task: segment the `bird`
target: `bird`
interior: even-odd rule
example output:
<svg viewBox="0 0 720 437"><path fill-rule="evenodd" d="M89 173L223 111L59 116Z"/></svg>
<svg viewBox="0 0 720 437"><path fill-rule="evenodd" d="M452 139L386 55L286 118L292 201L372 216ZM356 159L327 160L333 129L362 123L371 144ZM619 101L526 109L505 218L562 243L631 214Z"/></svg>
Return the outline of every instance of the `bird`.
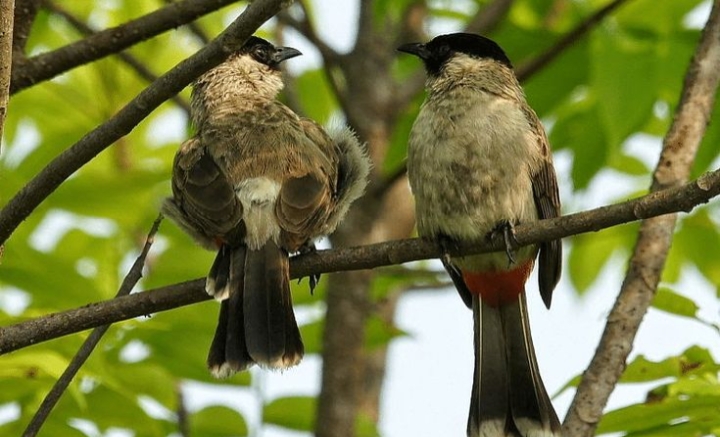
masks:
<svg viewBox="0 0 720 437"><path fill-rule="evenodd" d="M426 70L426 97L411 129L408 142L407 172L415 203L418 236L438 242L445 249L441 260L464 302L473 312L475 362L467 431L468 437L545 437L561 435L560 424L540 375L530 331L525 286L537 258L539 274L539 290L544 303L549 310L552 294L561 274L561 242L556 240L518 248L514 235L514 225L560 216L561 208L556 174L546 133L534 110L529 105L507 55L497 43L483 36L467 33L451 33L437 36L428 42L403 44L397 50L420 57ZM468 256L450 256L449 252L460 243L478 242L488 238L504 240L506 251Z"/></svg>
<svg viewBox="0 0 720 437"><path fill-rule="evenodd" d="M282 62L300 55L300 51L290 47L277 47L262 38L252 36L222 63L203 74L194 82L191 97L191 120L197 132L180 146L174 159L171 182L173 195L164 200L160 210L201 245L218 252L206 279L205 291L221 302L218 323L206 363L214 377L225 378L256 364L264 368L282 370L298 364L303 357L304 347L294 314L290 289L289 260L291 255L313 250L313 239L332 233L342 220L353 202L363 194L369 171L369 158L352 129L340 125L326 131L313 120L301 117L276 98L284 86L280 66Z"/></svg>

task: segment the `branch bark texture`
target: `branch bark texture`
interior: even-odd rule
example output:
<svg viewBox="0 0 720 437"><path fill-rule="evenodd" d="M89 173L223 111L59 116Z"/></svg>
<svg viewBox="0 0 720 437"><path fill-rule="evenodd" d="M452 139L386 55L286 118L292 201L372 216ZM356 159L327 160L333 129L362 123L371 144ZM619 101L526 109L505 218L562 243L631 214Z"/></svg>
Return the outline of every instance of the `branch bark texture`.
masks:
<svg viewBox="0 0 720 437"><path fill-rule="evenodd" d="M0 355L41 342L100 326L200 302L211 299L204 291L204 278L133 294L26 321L0 329ZM517 226L516 236L519 246L562 238L581 233L597 231L609 227L638 220L682 211L686 212L720 194L720 169L682 186L661 190L633 200L561 217ZM363 246L320 251L296 257L291 260L291 278L301 278L314 274L353 270L369 269L425 259L438 258L443 250L434 242L421 239L406 239ZM452 251L452 255L463 255L505 250L504 241L481 241L476 243L463 245Z"/></svg>
<svg viewBox="0 0 720 437"><path fill-rule="evenodd" d="M238 0L183 0L169 5L154 12L119 26L104 30L86 38L53 51L37 55L14 67L12 72L11 95L33 85L50 79L69 70L120 51L159 34L187 23Z"/></svg>
<svg viewBox="0 0 720 437"><path fill-rule="evenodd" d="M564 434L570 436L593 436L607 401L623 372L639 326L656 292L670 247L677 217L673 214L656 217L643 221L626 276L615 304L610 314L598 348L580 383L564 424ZM662 153L654 174L651 190L656 193L665 188L678 186L688 179L693 161L710 119L720 77L720 1L716 0L696 51L685 78L681 100L671 127L664 140Z"/></svg>
<svg viewBox="0 0 720 437"><path fill-rule="evenodd" d="M10 76L12 65L14 14L15 0L0 0L0 140L2 137L7 111L9 98Z"/></svg>

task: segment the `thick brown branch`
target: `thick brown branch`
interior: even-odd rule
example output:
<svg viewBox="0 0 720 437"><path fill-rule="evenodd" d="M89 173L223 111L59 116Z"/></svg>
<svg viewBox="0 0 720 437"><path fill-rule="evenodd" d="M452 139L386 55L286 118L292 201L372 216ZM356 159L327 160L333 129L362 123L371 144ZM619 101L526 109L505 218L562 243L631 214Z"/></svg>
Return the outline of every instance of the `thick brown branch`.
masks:
<svg viewBox="0 0 720 437"><path fill-rule="evenodd" d="M119 26L101 31L88 38L71 44L51 52L41 54L28 59L20 65L16 65L12 72L11 95L32 85L52 78L71 69L122 50L140 42L203 16L237 0L186 0L171 4L154 12Z"/></svg>
<svg viewBox="0 0 720 437"><path fill-rule="evenodd" d="M137 124L163 102L176 94L202 73L221 62L231 52L236 49L262 24L279 11L282 0L256 0L250 4L235 22L210 44L191 57L183 61L144 90L106 122L99 126L57 157L15 195L0 212L0 244L4 243L20 223L69 176L114 142L131 131Z"/></svg>
<svg viewBox="0 0 720 437"><path fill-rule="evenodd" d="M626 362L640 324L656 292L670 247L676 222L676 214L653 218L643 221L627 273L595 354L583 376L564 424L564 434L570 436L593 436L608 399L624 370ZM682 97L672 125L665 138L660 159L655 172L651 189L656 193L663 193L662 188L676 186L687 180L698 148L706 130L711 114L720 78L720 1L716 1L685 79Z"/></svg>
<svg viewBox="0 0 720 437"><path fill-rule="evenodd" d="M102 337L109 328L109 324L94 329L79 350L43 401L25 430L22 437L33 437L37 434L52 410L75 376L97 345ZM141 278L145 260L154 241L154 237L158 230L163 216L158 216L148 233L144 247L123 281L115 297L128 295Z"/></svg>
<svg viewBox="0 0 720 437"><path fill-rule="evenodd" d="M45 1L45 7L49 10L61 16L80 33L86 36L91 36L96 34L97 32L66 10L50 1ZM157 80L157 76L148 69L145 65L132 55L126 52L118 52L117 56L137 73L138 76L151 83ZM170 99L177 104L189 117L190 107L189 103L179 96L176 95Z"/></svg>
<svg viewBox="0 0 720 437"><path fill-rule="evenodd" d="M125 320L207 300L209 296L204 291L204 278L160 288L30 320L0 329L0 354L4 354L27 346L98 326ZM686 212L720 194L720 169L680 187L670 188L618 204L515 227L518 244L524 245L547 241L587 232L591 232L641 219L682 211ZM367 269L438 257L442 254L442 250L435 242L419 239L406 239L359 247L325 250L296 257L291 261L291 277L300 278L315 274L342 271ZM502 250L506 247L502 241L482 241L472 244L461 245L453 254L473 254Z"/></svg>
<svg viewBox="0 0 720 437"><path fill-rule="evenodd" d="M9 96L10 76L12 65L14 14L15 0L0 0L0 139L2 138L8 105Z"/></svg>

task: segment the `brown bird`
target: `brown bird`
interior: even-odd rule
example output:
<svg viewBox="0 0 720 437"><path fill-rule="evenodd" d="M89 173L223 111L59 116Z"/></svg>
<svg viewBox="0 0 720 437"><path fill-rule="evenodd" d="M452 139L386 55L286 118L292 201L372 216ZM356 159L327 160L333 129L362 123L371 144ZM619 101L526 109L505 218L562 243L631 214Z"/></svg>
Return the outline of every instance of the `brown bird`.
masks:
<svg viewBox="0 0 720 437"><path fill-rule="evenodd" d="M161 211L205 247L219 251L206 280L206 291L221 302L218 326L208 355L208 366L215 377L226 377L255 363L268 368L286 368L297 364L303 356L304 348L294 314L289 283L289 255L310 247L313 238L332 233L353 202L365 191L369 160L354 134L344 127L327 133L313 121L299 116L275 98L283 87L279 64L302 53L293 48L277 47L258 37L251 37L238 52L200 77L193 85L191 117L198 133L182 144L175 158L172 179L173 197L165 200Z"/></svg>
<svg viewBox="0 0 720 437"><path fill-rule="evenodd" d="M408 154L408 176L416 202L417 227L420 235L448 244L477 241L498 234L505 238L507 252L458 257L444 257L443 261L461 296L474 315L475 366L467 433L471 437L547 437L560 435L560 425L539 373L530 332L525 293L525 285L539 252L539 289L546 307L550 306L552 292L561 275L561 245L559 240L520 248L512 254L513 225L559 216L560 212L558 189L547 137L538 117L528 104L505 52L494 42L478 35L458 33L438 36L428 43L410 43L398 49L423 59L428 76L426 84L427 95L411 131Z"/></svg>

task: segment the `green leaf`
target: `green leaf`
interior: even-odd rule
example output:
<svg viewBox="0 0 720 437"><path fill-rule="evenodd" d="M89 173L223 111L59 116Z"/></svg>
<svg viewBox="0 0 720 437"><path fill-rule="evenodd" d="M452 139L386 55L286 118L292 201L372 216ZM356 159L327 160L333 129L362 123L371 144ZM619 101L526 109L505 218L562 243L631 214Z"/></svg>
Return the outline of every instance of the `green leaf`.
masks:
<svg viewBox="0 0 720 437"><path fill-rule="evenodd" d="M649 33L668 34L684 30L683 25L682 18L700 3L703 0L676 0L665 2L659 2L652 0L638 0L629 3L621 8L614 14L618 24L624 28L637 29L641 29Z"/></svg>
<svg viewBox="0 0 720 437"><path fill-rule="evenodd" d="M655 296L652 304L654 308L676 315L697 319L697 311L700 309L694 301L666 287L660 287Z"/></svg>
<svg viewBox="0 0 720 437"><path fill-rule="evenodd" d="M314 431L314 425L317 401L315 397L301 396L295 396L291 397L283 397L275 399L264 407L263 412L264 422L299 431L303 431L310 432Z"/></svg>
<svg viewBox="0 0 720 437"><path fill-rule="evenodd" d="M667 399L657 403L635 405L606 413L603 417L597 429L598 435L616 432L626 432L628 436L652 435L661 436L678 436L675 426L682 423L693 422L698 418L704 422L701 428L707 432L720 425L720 411L718 407L720 403L720 396L697 396L686 400L675 398Z"/></svg>
<svg viewBox="0 0 720 437"><path fill-rule="evenodd" d="M647 360L644 356L640 355L633 360L626 368L622 375L621 382L626 383L636 383L652 381L668 377L679 377L681 374L681 357L671 357L658 362Z"/></svg>
<svg viewBox="0 0 720 437"><path fill-rule="evenodd" d="M248 428L243 416L238 412L230 408L223 406L210 406L192 414L189 419L190 427L190 436L217 437L245 436L249 435Z"/></svg>
<svg viewBox="0 0 720 437"><path fill-rule="evenodd" d="M612 150L603 127L597 121L599 117L599 110L596 98L591 94L586 92L581 94L571 102L558 110L558 120L550 131L550 141L556 151L568 148L573 151L573 157L572 178L575 189L586 189L590 182L607 163Z"/></svg>
<svg viewBox="0 0 720 437"><path fill-rule="evenodd" d="M305 324L300 327L301 336L304 344L306 354L318 354L322 352L322 338L324 327L324 318Z"/></svg>
<svg viewBox="0 0 720 437"><path fill-rule="evenodd" d="M615 252L629 246L633 232L637 225L625 225L602 230L598 233L588 234L583 234L573 237L568 260L568 266L569 276L576 290L582 294L595 282L603 268Z"/></svg>
<svg viewBox="0 0 720 437"><path fill-rule="evenodd" d="M656 58L652 41L642 40L620 32L599 31L593 33L591 76L594 88L601 98L598 99L599 119L605 127L609 149L616 150L629 135L642 127L651 117L653 105L658 99L656 91Z"/></svg>
<svg viewBox="0 0 720 437"><path fill-rule="evenodd" d="M689 215L681 217L680 228L676 234L671 255L679 257L678 263L693 263L701 274L705 276L709 282L716 284L720 283L720 233L717 226L711 217L707 208L701 208Z"/></svg>
<svg viewBox="0 0 720 437"><path fill-rule="evenodd" d="M334 94L330 88L322 68L306 71L296 78L296 90L302 106L302 109L306 116L316 121L321 124L326 124L330 119L330 117L337 108L337 103Z"/></svg>
<svg viewBox="0 0 720 437"><path fill-rule="evenodd" d="M385 346L393 339L398 337L407 335L407 333L377 316L372 316L366 321L365 342L364 346L368 350L373 350Z"/></svg>
<svg viewBox="0 0 720 437"><path fill-rule="evenodd" d="M609 163L612 168L620 172L633 176L646 176L649 174L650 170L645 163L638 158L621 153L616 153L611 158Z"/></svg>

